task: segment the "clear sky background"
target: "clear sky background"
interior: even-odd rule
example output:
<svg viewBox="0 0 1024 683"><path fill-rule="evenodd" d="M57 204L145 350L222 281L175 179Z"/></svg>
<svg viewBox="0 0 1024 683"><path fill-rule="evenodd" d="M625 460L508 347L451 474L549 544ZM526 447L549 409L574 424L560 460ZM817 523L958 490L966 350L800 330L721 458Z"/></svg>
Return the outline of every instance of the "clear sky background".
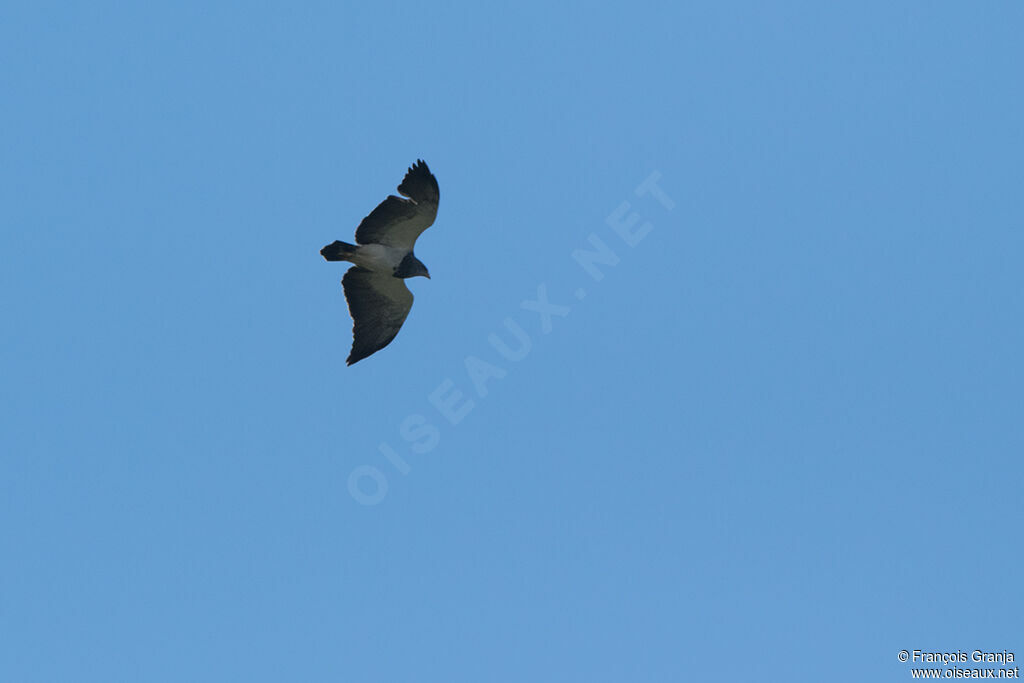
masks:
<svg viewBox="0 0 1024 683"><path fill-rule="evenodd" d="M1022 199L1024 12L1020 3L508 3L22 3L0 9L0 172L2 348L0 492L0 680L13 682L210 681L873 681L910 679L898 650L1023 650L1022 625L1024 206ZM442 188L439 218L416 247L434 277L410 282L417 303L396 342L348 369L351 324L339 284L344 265L324 263L319 248L352 232L418 157L428 161ZM611 252L596 281L572 254L595 250L593 238ZM559 314L536 312L539 288Z"/></svg>

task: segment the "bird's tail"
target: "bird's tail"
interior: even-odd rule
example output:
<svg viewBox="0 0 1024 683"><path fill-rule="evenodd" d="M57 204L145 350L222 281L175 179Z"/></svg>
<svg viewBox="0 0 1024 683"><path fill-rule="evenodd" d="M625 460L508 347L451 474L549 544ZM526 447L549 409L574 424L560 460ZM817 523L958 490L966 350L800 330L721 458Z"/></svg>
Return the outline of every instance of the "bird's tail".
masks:
<svg viewBox="0 0 1024 683"><path fill-rule="evenodd" d="M352 254L357 250L357 246L340 241L336 241L322 248L320 254L328 261L347 261Z"/></svg>

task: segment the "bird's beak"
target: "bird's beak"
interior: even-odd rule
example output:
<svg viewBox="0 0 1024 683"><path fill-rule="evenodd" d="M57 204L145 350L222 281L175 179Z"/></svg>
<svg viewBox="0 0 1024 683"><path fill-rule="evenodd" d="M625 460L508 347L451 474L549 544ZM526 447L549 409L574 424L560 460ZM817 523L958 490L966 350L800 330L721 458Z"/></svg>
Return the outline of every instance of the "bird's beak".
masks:
<svg viewBox="0 0 1024 683"><path fill-rule="evenodd" d="M427 279L431 279L431 277L429 273L426 273L425 276Z"/></svg>

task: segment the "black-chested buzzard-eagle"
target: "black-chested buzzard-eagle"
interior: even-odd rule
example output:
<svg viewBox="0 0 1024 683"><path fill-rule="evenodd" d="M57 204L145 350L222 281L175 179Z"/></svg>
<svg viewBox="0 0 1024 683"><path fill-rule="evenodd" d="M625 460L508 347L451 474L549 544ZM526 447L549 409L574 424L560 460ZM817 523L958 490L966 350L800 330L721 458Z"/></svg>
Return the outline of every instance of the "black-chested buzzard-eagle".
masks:
<svg viewBox="0 0 1024 683"><path fill-rule="evenodd" d="M415 276L430 277L427 267L415 257L413 251L416 240L434 221L438 210L439 190L437 181L424 161L418 160L408 170L397 190L404 198L390 195L362 220L355 232L356 245L336 241L324 247L320 252L327 261L348 261L355 265L344 274L342 282L349 309L354 322L352 348L346 362L351 365L385 347L396 337L412 306L413 296L403 280Z"/></svg>

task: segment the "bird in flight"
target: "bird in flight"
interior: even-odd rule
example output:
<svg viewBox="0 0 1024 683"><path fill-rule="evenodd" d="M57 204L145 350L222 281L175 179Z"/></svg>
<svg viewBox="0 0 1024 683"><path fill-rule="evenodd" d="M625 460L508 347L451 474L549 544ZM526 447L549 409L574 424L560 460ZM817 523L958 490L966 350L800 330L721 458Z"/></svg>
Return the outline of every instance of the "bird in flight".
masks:
<svg viewBox="0 0 1024 683"><path fill-rule="evenodd" d="M347 261L354 264L345 274L342 280L344 292L353 321L353 345L346 363L351 365L385 347L395 338L411 309L414 297L404 282L406 278L418 276L431 277L426 267L413 253L415 242L422 232L433 224L438 210L439 190L437 181L424 161L418 160L408 170L397 190L404 198L390 195L362 220L355 232L356 246L338 240L324 247L320 253L328 261Z"/></svg>

